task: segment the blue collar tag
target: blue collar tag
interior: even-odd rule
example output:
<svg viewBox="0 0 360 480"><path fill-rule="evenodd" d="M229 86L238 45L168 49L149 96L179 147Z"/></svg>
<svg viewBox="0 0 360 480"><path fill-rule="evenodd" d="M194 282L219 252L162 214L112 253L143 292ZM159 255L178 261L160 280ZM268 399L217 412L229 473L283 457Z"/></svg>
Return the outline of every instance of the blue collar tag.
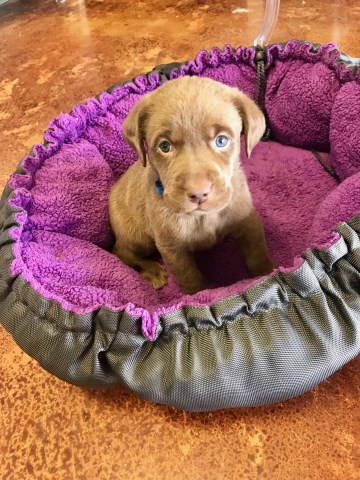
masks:
<svg viewBox="0 0 360 480"><path fill-rule="evenodd" d="M164 191L164 189L161 181L159 177L158 177L156 181L155 182L156 191L159 195L163 195Z"/></svg>

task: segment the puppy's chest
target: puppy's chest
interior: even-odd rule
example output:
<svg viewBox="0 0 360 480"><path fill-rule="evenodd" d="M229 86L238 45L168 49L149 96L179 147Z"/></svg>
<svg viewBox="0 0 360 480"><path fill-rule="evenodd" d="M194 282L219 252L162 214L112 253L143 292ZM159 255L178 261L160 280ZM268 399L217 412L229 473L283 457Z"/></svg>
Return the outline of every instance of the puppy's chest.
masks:
<svg viewBox="0 0 360 480"><path fill-rule="evenodd" d="M181 241L191 250L196 250L209 248L220 242L225 235L229 233L230 228L227 219L220 214L204 215L196 217L190 216L182 221L180 223L178 233Z"/></svg>

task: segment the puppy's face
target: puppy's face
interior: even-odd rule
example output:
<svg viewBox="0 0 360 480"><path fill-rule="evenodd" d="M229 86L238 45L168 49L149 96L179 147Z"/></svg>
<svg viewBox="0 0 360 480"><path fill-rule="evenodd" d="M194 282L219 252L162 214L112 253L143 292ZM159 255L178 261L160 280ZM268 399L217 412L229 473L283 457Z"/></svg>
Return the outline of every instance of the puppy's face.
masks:
<svg viewBox="0 0 360 480"><path fill-rule="evenodd" d="M192 77L185 77L166 83L153 92L145 96L130 113L123 126L124 135L129 144L138 151L140 159L145 167L147 160L160 178L164 188L163 200L175 213L187 213L202 214L222 210L230 203L233 191L232 177L239 164L240 142L240 135L244 126L248 154L261 137L265 128L264 117L256 105L241 92L206 78Z"/></svg>

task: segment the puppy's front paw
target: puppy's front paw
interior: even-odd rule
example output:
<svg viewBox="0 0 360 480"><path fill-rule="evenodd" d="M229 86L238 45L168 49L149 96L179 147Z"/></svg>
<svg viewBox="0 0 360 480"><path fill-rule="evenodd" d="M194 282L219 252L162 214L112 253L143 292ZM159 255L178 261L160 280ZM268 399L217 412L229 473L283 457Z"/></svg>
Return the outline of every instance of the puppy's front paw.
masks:
<svg viewBox="0 0 360 480"><path fill-rule="evenodd" d="M143 278L147 280L153 287L155 289L160 289L167 284L168 277L167 273L164 269L158 262L154 261L148 261L147 264L146 269L140 272Z"/></svg>
<svg viewBox="0 0 360 480"><path fill-rule="evenodd" d="M248 270L251 277L255 277L268 275L269 274L276 268L276 264L272 261L270 257L267 258L263 259L262 259L251 265L248 265Z"/></svg>
<svg viewBox="0 0 360 480"><path fill-rule="evenodd" d="M182 288L183 292L189 295L192 295L199 292L200 291L209 289L214 288L214 285L206 280L203 281L198 283L199 284L187 285L182 285Z"/></svg>

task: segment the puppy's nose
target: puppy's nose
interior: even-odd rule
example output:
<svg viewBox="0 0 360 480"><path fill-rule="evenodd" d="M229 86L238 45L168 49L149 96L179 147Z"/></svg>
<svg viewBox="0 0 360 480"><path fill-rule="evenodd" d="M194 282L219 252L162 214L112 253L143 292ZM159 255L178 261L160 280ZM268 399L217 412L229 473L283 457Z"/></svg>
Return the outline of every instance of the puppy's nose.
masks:
<svg viewBox="0 0 360 480"><path fill-rule="evenodd" d="M193 188L188 194L188 196L191 202L200 204L205 202L208 198L211 192L212 186L213 185L209 184L200 189L197 189L195 192Z"/></svg>

